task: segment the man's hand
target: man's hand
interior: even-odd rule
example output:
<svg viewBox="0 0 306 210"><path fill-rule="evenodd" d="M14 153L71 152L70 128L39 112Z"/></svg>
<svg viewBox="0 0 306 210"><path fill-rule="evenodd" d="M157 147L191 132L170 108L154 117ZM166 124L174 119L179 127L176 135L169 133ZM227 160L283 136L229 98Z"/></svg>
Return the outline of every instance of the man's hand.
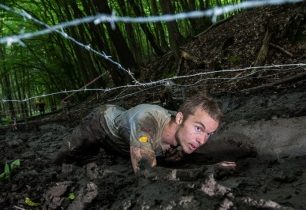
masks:
<svg viewBox="0 0 306 210"><path fill-rule="evenodd" d="M212 170L216 178L220 178L232 175L235 171L237 166L235 162L227 161L223 161L218 163L217 163L213 165L212 164L213 168Z"/></svg>
<svg viewBox="0 0 306 210"><path fill-rule="evenodd" d="M235 162L227 161L224 161L220 162L215 164L215 165L217 169L229 170L233 170L236 169L237 166Z"/></svg>
<svg viewBox="0 0 306 210"><path fill-rule="evenodd" d="M227 174L235 170L237 166L235 162L225 161L221 162L211 165L205 165L195 169L174 169L162 168L156 167L156 160L154 151L149 150L141 148L131 146L130 149L131 160L134 172L138 176L146 178L150 180L179 180L186 181L195 180L199 178L204 177L209 173Z"/></svg>

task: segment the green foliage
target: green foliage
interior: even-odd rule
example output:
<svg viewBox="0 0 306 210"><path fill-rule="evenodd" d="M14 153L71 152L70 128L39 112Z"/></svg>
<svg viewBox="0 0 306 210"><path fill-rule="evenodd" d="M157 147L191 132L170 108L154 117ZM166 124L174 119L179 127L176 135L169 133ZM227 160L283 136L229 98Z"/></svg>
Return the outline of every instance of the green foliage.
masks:
<svg viewBox="0 0 306 210"><path fill-rule="evenodd" d="M40 203L35 202L30 199L31 198L26 197L24 203L25 201L25 204L29 206L34 207L40 206Z"/></svg>
<svg viewBox="0 0 306 210"><path fill-rule="evenodd" d="M4 167L4 172L0 174L0 180L10 180L11 178L12 171L19 167L20 167L20 161L21 160L17 159L15 160L9 164L7 162Z"/></svg>
<svg viewBox="0 0 306 210"><path fill-rule="evenodd" d="M75 193L71 192L68 194L68 199L70 200L74 200L76 198Z"/></svg>
<svg viewBox="0 0 306 210"><path fill-rule="evenodd" d="M11 119L7 116L3 115L1 116L0 117L0 125L8 125L11 121Z"/></svg>
<svg viewBox="0 0 306 210"><path fill-rule="evenodd" d="M63 90L78 89L96 78L104 72L108 72L104 78L98 80L89 87L104 87L110 84L109 81L117 81L121 74L118 75L118 69L108 61L103 58L80 47L57 33L44 35L22 40L23 45L18 44L6 45L0 45L0 99L14 99L18 100L47 93L58 92ZM96 25L92 23L87 23L63 29L63 31L81 43L88 45L99 52L104 52L114 60L119 62L124 68L136 71L138 67L153 59L156 55L161 56L168 51L172 37L166 22L158 23L144 23L140 24L122 23L116 23L115 33L108 29L109 23L104 23ZM162 7L163 1L134 0L136 4L136 9L129 0L105 0L106 4L102 1L83 1L79 0L73 1L38 0L28 1L23 0L17 1L10 1L6 0L2 3L14 8L18 12L25 11L33 17L49 25L56 25L60 23L75 19L107 12L106 6L117 15L135 17L138 9L140 16L161 15L165 13ZM0 10L0 28L1 36L6 36L39 31L46 28L33 21L9 12ZM171 1L173 13L186 12L192 10L203 10L216 5L236 3L240 0L210 0L206 1L196 0L194 1ZM195 29L204 19L188 19L172 22L177 25L180 37L186 38L206 28ZM32 101L25 103L13 103L3 106L6 112L10 111L13 116L14 110L19 115L33 115L35 108L31 105ZM59 103L63 95L49 97L45 101L53 101L53 103ZM184 40L179 40L177 44L182 44ZM173 75L172 71L164 74Z"/></svg>

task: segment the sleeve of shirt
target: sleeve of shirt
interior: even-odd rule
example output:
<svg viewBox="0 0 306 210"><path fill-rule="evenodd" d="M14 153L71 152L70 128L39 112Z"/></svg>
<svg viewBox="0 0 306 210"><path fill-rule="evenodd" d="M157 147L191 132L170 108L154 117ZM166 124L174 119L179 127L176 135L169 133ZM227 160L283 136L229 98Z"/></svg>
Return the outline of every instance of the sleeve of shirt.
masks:
<svg viewBox="0 0 306 210"><path fill-rule="evenodd" d="M134 117L132 124L131 122L130 146L144 149L154 151L154 141L156 141L156 137L157 129L156 121L152 114L148 113L141 113Z"/></svg>

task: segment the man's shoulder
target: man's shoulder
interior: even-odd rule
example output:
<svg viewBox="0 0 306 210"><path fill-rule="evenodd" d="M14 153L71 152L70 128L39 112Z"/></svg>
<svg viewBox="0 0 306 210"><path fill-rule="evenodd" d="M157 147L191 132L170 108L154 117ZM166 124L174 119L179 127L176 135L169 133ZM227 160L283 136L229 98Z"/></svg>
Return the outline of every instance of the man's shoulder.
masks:
<svg viewBox="0 0 306 210"><path fill-rule="evenodd" d="M140 104L135 106L135 108L140 109L147 109L160 110L164 110L166 109L158 105L153 104L149 104L145 103L144 104Z"/></svg>
<svg viewBox="0 0 306 210"><path fill-rule="evenodd" d="M163 107L159 106L160 105L150 104L140 104L131 109L132 110L139 112L149 112L147 113L159 112L168 114L174 112L169 110L168 110Z"/></svg>
<svg viewBox="0 0 306 210"><path fill-rule="evenodd" d="M103 114L106 121L114 121L115 118L120 115L127 110L124 109L124 108L117 105L109 104L105 104L101 106L100 105L100 110L99 110L101 114Z"/></svg>

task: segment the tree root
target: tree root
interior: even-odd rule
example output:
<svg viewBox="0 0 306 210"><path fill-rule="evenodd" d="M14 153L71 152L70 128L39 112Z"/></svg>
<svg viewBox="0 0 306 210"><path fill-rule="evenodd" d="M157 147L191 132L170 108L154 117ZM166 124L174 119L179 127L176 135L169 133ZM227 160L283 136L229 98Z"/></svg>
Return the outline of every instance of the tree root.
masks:
<svg viewBox="0 0 306 210"><path fill-rule="evenodd" d="M184 60L192 61L193 62L197 64L199 64L199 59L191 54L183 50L180 50L180 56L178 64L178 67L176 71L176 75L179 75L181 68L182 65Z"/></svg>
<svg viewBox="0 0 306 210"><path fill-rule="evenodd" d="M213 24L210 26L204 31L196 35L195 37L199 37L205 34L211 30L211 29L215 28L215 27L220 25L223 24L223 23L228 21L232 19L234 17L232 16L229 17L224 19L218 22Z"/></svg>
<svg viewBox="0 0 306 210"><path fill-rule="evenodd" d="M262 45L259 51L256 59L253 65L254 66L258 66L263 65L264 61L265 61L268 54L269 46L269 44L271 37L272 34L270 33L268 28L267 28L263 41Z"/></svg>
<svg viewBox="0 0 306 210"><path fill-rule="evenodd" d="M272 43L268 44L272 47L273 47L278 50L287 55L290 57L293 57L293 54L286 50L280 46Z"/></svg>
<svg viewBox="0 0 306 210"><path fill-rule="evenodd" d="M255 87L244 89L243 88L242 92L248 92L257 90L269 87L283 83L292 81L298 79L302 78L306 76L306 72L301 72L303 73L297 74L295 75L290 77L279 80L271 83L265 84Z"/></svg>

